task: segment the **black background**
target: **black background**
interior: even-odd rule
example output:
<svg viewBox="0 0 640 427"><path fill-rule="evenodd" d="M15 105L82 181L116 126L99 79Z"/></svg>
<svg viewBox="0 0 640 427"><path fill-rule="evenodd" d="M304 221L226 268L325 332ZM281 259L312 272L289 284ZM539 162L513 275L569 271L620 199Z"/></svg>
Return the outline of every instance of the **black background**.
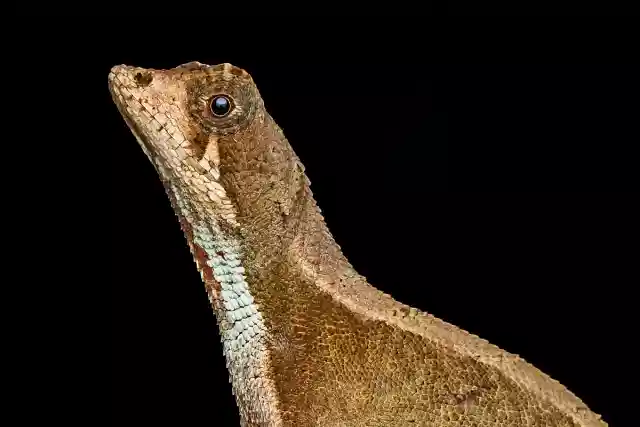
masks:
<svg viewBox="0 0 640 427"><path fill-rule="evenodd" d="M192 60L213 64L228 61L251 72L269 109L305 165L317 200L336 239L352 263L370 282L399 300L429 312L526 359L568 387L613 426L621 425L633 398L623 389L636 357L632 354L635 300L630 289L637 285L638 95L639 68L629 41L633 36L630 24L532 20L445 22L417 21L381 22L361 30L358 18L343 19L339 25L308 17L291 30L274 25L245 25L243 32L210 19L192 33L183 29L156 31L150 21L121 22L117 32L105 29L97 49L86 50L83 61L87 83L98 87L91 112L101 132L93 144L108 154L104 176L108 189L112 339L112 393L114 425L239 426L215 321L199 276L157 176L111 102L105 81L110 67L119 63L165 69ZM320 28L310 39L300 37L300 29L315 22ZM171 18L191 29L194 19ZM135 33L136 43L124 44Z"/></svg>

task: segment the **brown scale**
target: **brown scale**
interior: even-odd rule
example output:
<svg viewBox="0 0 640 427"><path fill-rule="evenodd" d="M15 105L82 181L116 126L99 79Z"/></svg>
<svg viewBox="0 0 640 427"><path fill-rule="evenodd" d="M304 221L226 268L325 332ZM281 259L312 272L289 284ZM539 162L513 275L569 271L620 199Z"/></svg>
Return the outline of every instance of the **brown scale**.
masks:
<svg viewBox="0 0 640 427"><path fill-rule="evenodd" d="M247 72L228 65L210 66L191 62L169 71L114 68L114 73L146 73L176 81L168 89L187 99L179 105L179 120L195 135L190 142L203 150L215 142L220 159L220 181L235 209L238 227L219 221L226 236L241 240L246 280L266 326L269 368L266 374L275 389L275 398L264 397L283 426L414 426L465 427L470 426L605 427L605 423L568 390L526 362L454 326L405 305L376 290L355 272L333 239L314 200L303 168L279 127L266 112L258 91ZM212 95L225 90L241 108L234 120L213 119L206 106ZM242 401L241 413L248 415L258 402ZM262 425L253 414L245 416L243 425ZM137 83L150 85L145 74ZM136 117L127 117L127 121L136 125ZM203 258L196 248L194 257Z"/></svg>

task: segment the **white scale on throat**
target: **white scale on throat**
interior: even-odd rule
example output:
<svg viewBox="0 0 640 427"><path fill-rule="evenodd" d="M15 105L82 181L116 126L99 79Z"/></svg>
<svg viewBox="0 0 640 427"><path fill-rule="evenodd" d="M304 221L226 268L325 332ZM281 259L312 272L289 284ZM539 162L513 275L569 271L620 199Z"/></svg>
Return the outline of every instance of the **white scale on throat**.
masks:
<svg viewBox="0 0 640 427"><path fill-rule="evenodd" d="M242 254L240 242L224 235L216 220L201 212L197 203L190 203L176 187L172 186L172 191L180 214L189 224L192 230L193 244L201 248L207 256L206 264L211 268L215 281L220 284L220 291L207 286L207 293L212 306L216 312L221 335L221 339L233 389L237 398L246 402L240 408L250 408L252 414L243 414L244 418L259 419L267 425L279 425L281 421L274 405L276 395L274 386L268 378L269 362L266 345L267 336L263 319L250 292L242 263ZM201 218L207 218L206 222Z"/></svg>

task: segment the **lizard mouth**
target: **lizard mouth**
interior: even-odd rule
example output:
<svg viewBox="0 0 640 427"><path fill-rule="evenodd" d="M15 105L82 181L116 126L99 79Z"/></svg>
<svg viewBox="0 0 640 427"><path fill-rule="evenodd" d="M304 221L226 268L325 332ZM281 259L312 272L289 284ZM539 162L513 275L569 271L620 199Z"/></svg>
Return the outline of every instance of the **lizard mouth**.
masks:
<svg viewBox="0 0 640 427"><path fill-rule="evenodd" d="M129 128L148 155L151 155L154 151L148 139L138 124L131 117L126 110L126 108L121 99L124 95L120 91L118 84L112 72L109 77L109 83L108 85L111 96L118 110Z"/></svg>

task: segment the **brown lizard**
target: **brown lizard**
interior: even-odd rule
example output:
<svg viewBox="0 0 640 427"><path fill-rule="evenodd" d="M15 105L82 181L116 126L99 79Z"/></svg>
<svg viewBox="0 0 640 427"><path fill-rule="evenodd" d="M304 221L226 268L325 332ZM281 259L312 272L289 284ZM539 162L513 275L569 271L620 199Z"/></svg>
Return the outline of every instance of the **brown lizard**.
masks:
<svg viewBox="0 0 640 427"><path fill-rule="evenodd" d="M218 322L232 385L243 426L607 426L578 397L524 360L446 322L401 303L371 286L352 268L331 235L313 198L304 168L279 127L268 113L250 74L229 64L210 66L193 62L168 70L143 69L121 65L111 68L109 86L114 102L160 176L204 282Z"/></svg>

